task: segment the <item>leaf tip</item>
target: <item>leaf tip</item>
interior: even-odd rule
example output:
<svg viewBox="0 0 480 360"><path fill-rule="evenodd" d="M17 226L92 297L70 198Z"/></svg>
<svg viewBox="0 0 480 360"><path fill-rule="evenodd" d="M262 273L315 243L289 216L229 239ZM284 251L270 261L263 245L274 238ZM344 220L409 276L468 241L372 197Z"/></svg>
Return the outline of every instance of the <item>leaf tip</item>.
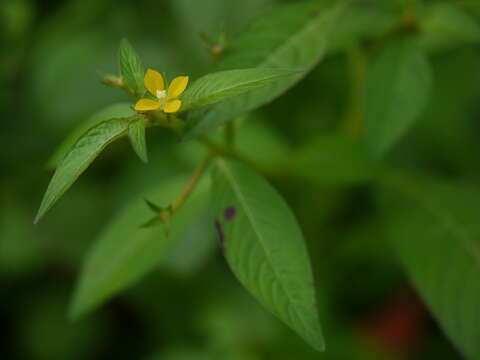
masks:
<svg viewBox="0 0 480 360"><path fill-rule="evenodd" d="M35 216L33 223L36 226L43 217L48 209L46 209L43 203L43 201Z"/></svg>

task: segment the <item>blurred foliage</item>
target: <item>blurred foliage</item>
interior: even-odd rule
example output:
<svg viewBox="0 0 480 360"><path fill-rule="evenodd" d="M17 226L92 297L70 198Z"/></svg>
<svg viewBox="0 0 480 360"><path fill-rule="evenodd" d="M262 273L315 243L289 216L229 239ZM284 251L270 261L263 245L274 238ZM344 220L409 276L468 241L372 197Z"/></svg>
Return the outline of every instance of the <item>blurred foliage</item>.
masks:
<svg viewBox="0 0 480 360"><path fill-rule="evenodd" d="M326 58L293 89L269 104L248 114L235 123L237 148L245 157L252 158L292 208L305 235L314 269L319 310L327 347L326 353L317 353L265 310L235 281L212 237L199 244L197 232L187 233L165 263L90 315L72 323L67 317L75 285L86 254L105 225L129 203L135 203L148 190L188 175L205 151L195 142L179 142L157 127L148 131L149 166L140 162L125 139L106 150L39 226L31 224L50 174L48 162L53 152L74 128L110 104L129 101L128 97L101 84L99 74L116 71L118 42L128 36L147 67L162 69L169 76L185 72L196 78L218 67L203 38L225 39L225 47L250 24L278 3L296 3L292 0L41 0L7 0L0 3L0 99L2 152L0 156L0 317L4 335L0 339L1 359L114 359L187 360L327 359L332 360L461 359L460 351L454 349L412 289L387 239L392 221L383 216L384 201L377 203L372 179L387 168L426 173L456 184L430 189L435 199L453 197L457 188L479 187L480 167L476 154L479 138L480 92L480 7L477 0L355 0L334 29ZM359 138L359 115L363 88L354 85L365 80L367 69L376 58L376 45L394 36L396 26L412 16L423 25L420 45L427 50L434 79L430 99L409 131L392 147L381 164L373 162ZM419 205L403 199L385 200L398 206L391 211L405 214L398 227L423 226L409 209ZM462 191L470 222L474 224L477 204ZM415 243L432 234L420 231L400 234ZM479 342L471 338L472 349Z"/></svg>

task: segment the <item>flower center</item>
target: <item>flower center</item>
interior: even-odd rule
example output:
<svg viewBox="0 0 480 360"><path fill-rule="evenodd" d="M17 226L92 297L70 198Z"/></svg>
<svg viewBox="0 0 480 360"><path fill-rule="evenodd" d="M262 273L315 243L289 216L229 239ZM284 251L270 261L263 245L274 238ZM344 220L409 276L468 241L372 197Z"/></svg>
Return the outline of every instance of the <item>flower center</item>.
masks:
<svg viewBox="0 0 480 360"><path fill-rule="evenodd" d="M156 96L159 100L163 100L166 96L167 94L166 90L157 90L156 92Z"/></svg>

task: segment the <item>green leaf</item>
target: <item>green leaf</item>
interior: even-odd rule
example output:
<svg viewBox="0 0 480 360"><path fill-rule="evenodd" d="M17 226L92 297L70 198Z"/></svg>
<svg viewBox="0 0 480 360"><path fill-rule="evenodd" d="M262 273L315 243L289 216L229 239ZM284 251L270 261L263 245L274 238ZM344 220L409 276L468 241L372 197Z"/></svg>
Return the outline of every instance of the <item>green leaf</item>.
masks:
<svg viewBox="0 0 480 360"><path fill-rule="evenodd" d="M213 216L211 209L207 208L194 219L189 225L188 229L184 234L181 240L177 242L174 247L169 253L168 258L162 262L162 268L184 277L194 276L199 269L213 256L218 248L218 243L214 235ZM210 197L204 199L205 203L211 203Z"/></svg>
<svg viewBox="0 0 480 360"><path fill-rule="evenodd" d="M147 163L148 159L146 142L145 131L145 119L142 115L130 122L128 129L128 135L133 148L135 152L143 162Z"/></svg>
<svg viewBox="0 0 480 360"><path fill-rule="evenodd" d="M451 184L433 179L426 179L417 175L405 177L397 176L385 182L381 200L382 207L386 217L389 232L401 261L410 277L446 334L470 359L480 359L480 335L478 328L480 321L480 225L478 215L480 209L480 192L476 189L471 189L460 184Z"/></svg>
<svg viewBox="0 0 480 360"><path fill-rule="evenodd" d="M164 227L161 223L147 228L140 228L141 224L151 217L151 210L144 200L144 196L138 196L123 208L112 220L99 235L87 257L80 276L71 306L70 314L73 318L77 318L92 310L138 281L144 276L167 261L173 249L187 237L202 241L204 236L211 236L213 232L195 232L192 236L192 225L195 226L196 219L201 218L213 228L212 219L202 217L208 210L210 195L208 181L202 181L192 195L178 212L172 217L168 239ZM170 203L181 190L185 182L184 178L176 178L163 183L147 193L145 197L157 203L166 204Z"/></svg>
<svg viewBox="0 0 480 360"><path fill-rule="evenodd" d="M370 68L367 79L365 98L365 128L367 140L372 153L378 156L382 155L410 128L421 113L427 103L432 85L432 72L429 62L412 40L402 40L386 46Z"/></svg>
<svg viewBox="0 0 480 360"><path fill-rule="evenodd" d="M371 180L378 174L380 167L370 156L364 143L357 138L340 133L330 133L319 136L313 141L307 144L299 150L297 154L292 157L292 170L302 178L316 182L350 184L367 182Z"/></svg>
<svg viewBox="0 0 480 360"><path fill-rule="evenodd" d="M161 213L163 209L160 206L145 198L144 200L146 204L150 209L153 213L157 214L157 215Z"/></svg>
<svg viewBox="0 0 480 360"><path fill-rule="evenodd" d="M359 2L351 2L339 18L334 31L332 32L328 47L329 54L336 53L357 45L361 41L369 38L385 34L393 29L397 24L397 15L393 11L389 11L381 6L376 6L358 1Z"/></svg>
<svg viewBox="0 0 480 360"><path fill-rule="evenodd" d="M209 74L198 79L189 87L182 97L182 111L194 109L219 102L253 90L285 77L301 73L301 70L283 69L268 69L255 68L251 69L243 69L223 71Z"/></svg>
<svg viewBox="0 0 480 360"><path fill-rule="evenodd" d="M131 116L136 113L131 108L131 103L118 103L109 106L96 113L84 122L80 123L67 137L60 145L48 161L47 166L49 168L55 168L62 159L79 138L89 129L95 125L108 119Z"/></svg>
<svg viewBox="0 0 480 360"><path fill-rule="evenodd" d="M141 97L145 91L144 81L143 81L145 72L144 67L141 60L131 45L126 39L122 39L120 44L119 57L120 73L123 79L136 98Z"/></svg>
<svg viewBox="0 0 480 360"><path fill-rule="evenodd" d="M103 122L91 128L79 138L76 142L70 149L58 166L51 180L43 199L39 210L35 219L36 224L68 189L102 151L110 143L124 135L128 128L129 119L121 118L115 118Z"/></svg>
<svg viewBox="0 0 480 360"><path fill-rule="evenodd" d="M214 201L217 232L227 261L238 279L264 306L281 319L317 350L323 350L324 345L315 304L315 294L312 273L308 253L300 230L295 218L282 198L264 179L239 163L217 159L213 177Z"/></svg>
<svg viewBox="0 0 480 360"><path fill-rule="evenodd" d="M327 42L332 25L339 15L339 7L331 7L314 2L307 2L298 4L280 5L271 12L262 16L229 47L224 59L220 62L218 69L223 70L241 68L282 68L305 69L306 71L274 83L212 107L208 112L200 111L194 111L190 116L185 133L185 138L192 138L203 134L243 114L269 102L281 95L287 90L293 86L318 64L325 53Z"/></svg>
<svg viewBox="0 0 480 360"><path fill-rule="evenodd" d="M425 14L420 21L420 25L422 30L420 40L420 44L427 49L432 51L441 50L447 50L467 44L475 44L480 42L480 26L470 14L462 10L460 7L453 4L443 3L430 5L426 10Z"/></svg>

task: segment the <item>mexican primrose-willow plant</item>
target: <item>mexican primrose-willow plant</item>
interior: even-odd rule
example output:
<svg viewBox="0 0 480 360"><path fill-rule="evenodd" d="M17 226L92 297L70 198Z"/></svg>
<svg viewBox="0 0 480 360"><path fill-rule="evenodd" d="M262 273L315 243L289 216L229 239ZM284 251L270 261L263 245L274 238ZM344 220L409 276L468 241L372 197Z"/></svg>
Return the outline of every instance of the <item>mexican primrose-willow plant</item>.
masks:
<svg viewBox="0 0 480 360"><path fill-rule="evenodd" d="M108 144L127 135L135 151L143 162L148 162L145 132L149 127L161 127L185 141L194 139L204 145L209 153L198 165L189 179L176 179L146 193L145 200L129 203L104 230L86 260L71 308L71 317L84 315L129 286L170 256L173 246L180 242L191 224L200 221L216 233L224 256L236 277L262 305L276 315L317 350L324 350L324 343L318 318L311 266L302 234L294 216L280 194L239 155L230 139L232 120L275 99L298 82L317 65L326 52L334 53L348 49L353 71L352 112L341 132L321 137L318 143L298 158L292 169L313 180L354 184L370 182L373 186L383 218L397 254L416 287L450 339L471 359L480 359L480 332L479 231L473 211L467 210L480 196L476 191L462 190L441 180L389 170L389 166L379 166L380 159L407 131L421 114L432 92L433 80L430 58L436 51L466 42L480 42L480 28L461 7L445 4L426 5L419 16L411 6L399 13L385 11L357 2L306 1L277 7L254 23L221 54L216 51L217 71L192 81L183 73L168 83L166 77L155 70L146 69L130 44L123 39L119 54L120 76L106 75L103 82L126 91L133 99L132 103L112 105L95 116L65 140L49 162L57 166L35 219L39 221ZM212 139L211 135L220 125L225 125L225 143Z"/></svg>

